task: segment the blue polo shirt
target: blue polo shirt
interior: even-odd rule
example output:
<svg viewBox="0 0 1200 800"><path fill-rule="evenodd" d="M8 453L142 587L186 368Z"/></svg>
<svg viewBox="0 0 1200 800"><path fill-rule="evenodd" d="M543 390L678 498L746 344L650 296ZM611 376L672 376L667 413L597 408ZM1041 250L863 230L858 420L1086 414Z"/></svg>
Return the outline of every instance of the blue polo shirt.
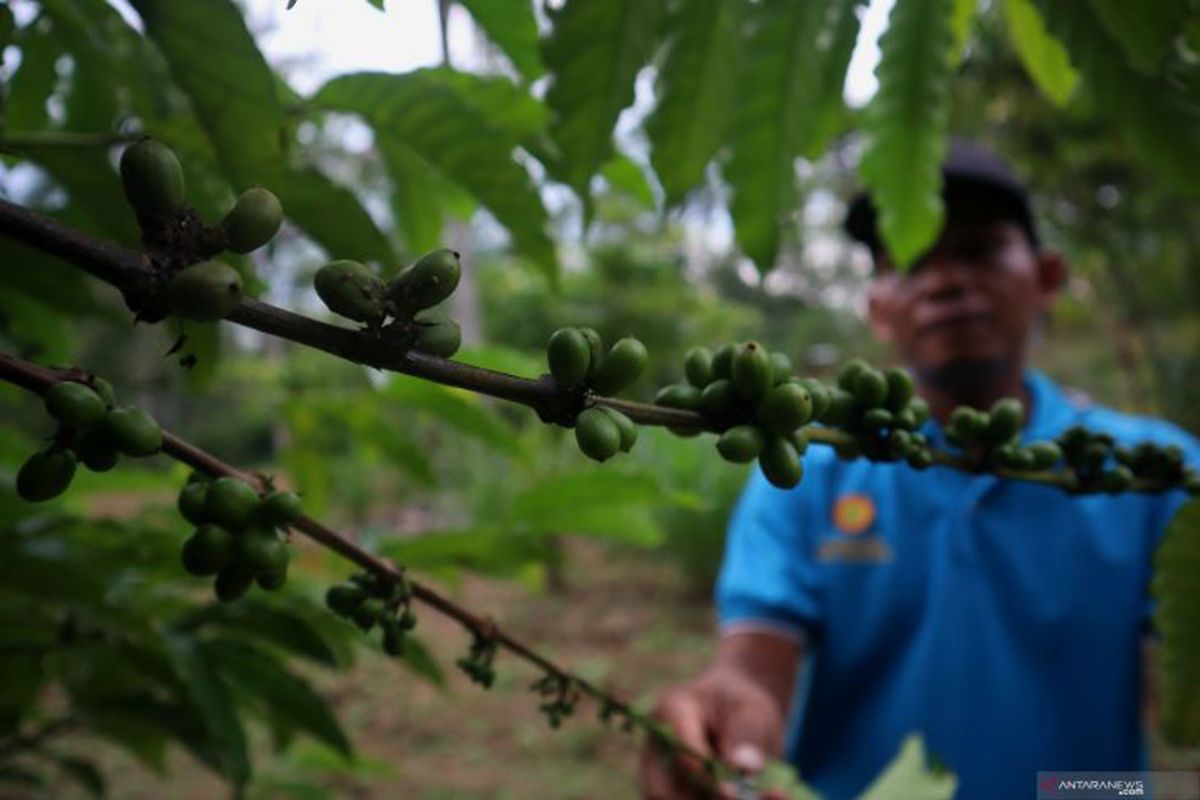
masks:
<svg viewBox="0 0 1200 800"><path fill-rule="evenodd" d="M1054 488L934 467L922 473L902 465L838 460L829 447L813 446L805 458L805 479L795 490L776 490L755 470L732 516L717 594L718 615L723 631L743 626L766 627L808 642L785 752L804 780L830 800L854 797L881 771L909 732L921 732L930 750L959 775L959 798L1007 800L1035 795L1037 770L1133 770L1142 763L1140 645L1151 613L1147 590L1153 550L1184 493L1071 496ZM1190 464L1200 464L1200 444L1164 421L1124 415L1064 392L1044 375L1031 371L1025 379L1033 405L1022 440L1049 439L1075 423L1111 433L1122 445L1146 440L1183 446ZM941 429L929 422L925 432L936 446L946 445Z"/></svg>

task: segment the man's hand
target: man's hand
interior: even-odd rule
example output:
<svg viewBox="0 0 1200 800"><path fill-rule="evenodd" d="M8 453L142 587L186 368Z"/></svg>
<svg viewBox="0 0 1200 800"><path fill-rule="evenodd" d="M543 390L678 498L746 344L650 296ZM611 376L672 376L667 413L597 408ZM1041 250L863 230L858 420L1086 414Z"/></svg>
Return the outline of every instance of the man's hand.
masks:
<svg viewBox="0 0 1200 800"><path fill-rule="evenodd" d="M684 744L704 756L715 756L748 773L756 773L781 753L785 709L788 705L800 649L795 642L764 633L742 633L724 636L714 665L701 678L667 692L653 714L676 734ZM712 784L695 758L677 757L650 740L641 755L641 791L646 800L680 800L702 796L703 788ZM735 797L725 788L717 797Z"/></svg>

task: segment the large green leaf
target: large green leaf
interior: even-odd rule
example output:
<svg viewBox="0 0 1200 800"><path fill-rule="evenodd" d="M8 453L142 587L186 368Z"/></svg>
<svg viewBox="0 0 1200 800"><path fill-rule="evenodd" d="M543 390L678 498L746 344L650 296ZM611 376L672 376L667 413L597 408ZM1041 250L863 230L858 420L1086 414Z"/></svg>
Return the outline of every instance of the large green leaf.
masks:
<svg viewBox="0 0 1200 800"><path fill-rule="evenodd" d="M49 118L47 102L57 83L55 65L62 52L62 45L52 33L52 22L42 17L17 31L16 42L21 52L22 62L8 84L5 100L5 129L24 132L42 130L48 127Z"/></svg>
<svg viewBox="0 0 1200 800"><path fill-rule="evenodd" d="M551 557L546 541L540 537L515 535L494 527L479 527L466 529L427 531L418 537L389 539L379 547L380 553L409 568L428 573L451 574L463 570L499 577L512 577L520 573L529 563L544 561Z"/></svg>
<svg viewBox="0 0 1200 800"><path fill-rule="evenodd" d="M651 150L651 162L665 191L668 205L678 204L689 191L703 182L705 168L722 144L731 119L730 109L735 105L741 22L746 3L742 0L684 0L673 9L669 25L668 54L658 75L656 107L645 124Z"/></svg>
<svg viewBox="0 0 1200 800"><path fill-rule="evenodd" d="M444 224L446 179L396 137L381 137L377 143L390 180L390 199L395 222L410 253L423 253L439 247Z"/></svg>
<svg viewBox="0 0 1200 800"><path fill-rule="evenodd" d="M1072 62L1084 78L1086 91L1098 101L1095 105L1099 111L1117 124L1140 159L1156 169L1161 176L1185 192L1194 194L1200 186L1200 159L1195 158L1196 144L1200 139L1200 103L1169 81L1149 78L1131 69L1125 60L1115 56L1119 47L1092 12L1089 4L1038 0L1047 28L1065 43Z"/></svg>
<svg viewBox="0 0 1200 800"><path fill-rule="evenodd" d="M739 85L755 89L741 92L731 135L732 147L724 173L732 188L731 209L739 246L764 274L774 267L784 230L794 228L797 194L794 160L805 149L812 134L810 109L821 96L823 85L819 38L833 0L815 0L801 3L790 0L766 0L748 8L748 29L738 80Z"/></svg>
<svg viewBox="0 0 1200 800"><path fill-rule="evenodd" d="M931 769L927 764L927 757L922 738L918 735L912 734L905 738L897 755L859 797L859 800L893 800L898 797L907 800L952 800L957 788L957 777L952 773Z"/></svg>
<svg viewBox="0 0 1200 800"><path fill-rule="evenodd" d="M55 33L73 59L73 67L65 100L65 129L92 132L104 132L110 130L117 121L119 82L112 79L116 68L110 49L102 38L104 31L93 27L85 10L74 0L43 0L42 5L45 13L55 21Z"/></svg>
<svg viewBox="0 0 1200 800"><path fill-rule="evenodd" d="M633 103L635 78L654 53L660 20L664 10L664 0L568 0L560 9L547 11L554 27L542 44L543 59L553 79L545 98L554 115L551 125L551 134L563 157L561 178L588 204L590 179L610 157L613 151L612 133L620 112Z"/></svg>
<svg viewBox="0 0 1200 800"><path fill-rule="evenodd" d="M1010 40L1026 70L1043 94L1057 106L1064 107L1078 85L1079 75L1072 66L1062 42L1048 33L1040 13L1030 0L1002 0Z"/></svg>
<svg viewBox="0 0 1200 800"><path fill-rule="evenodd" d="M189 705L202 722L208 746L212 751L222 773L237 786L243 786L249 778L251 769L244 730L235 710L233 699L209 662L191 639L176 635L167 637L167 653Z"/></svg>
<svg viewBox="0 0 1200 800"><path fill-rule="evenodd" d="M325 614L317 617L305 606L274 599L268 601L249 597L236 604L212 604L205 606L179 623L181 629L218 631L224 639L240 635L263 642L268 642L292 655L300 656L329 667L345 665L353 654L336 627L324 624Z"/></svg>
<svg viewBox="0 0 1200 800"><path fill-rule="evenodd" d="M1154 574L1152 589L1155 600L1154 623L1161 638L1160 659L1162 702L1162 732L1167 741L1180 746L1193 746L1200 743L1200 585L1195 578L1200 572L1200 502L1193 500L1178 511L1169 526L1154 556Z"/></svg>
<svg viewBox="0 0 1200 800"><path fill-rule="evenodd" d="M142 19L148 36L155 42L169 65L173 79L188 94L200 124L205 128L228 178L239 187L266 181L282 161L282 141L285 130L283 110L277 94L275 78L245 24L240 11L231 0L206 0L202 2L179 2L175 0L131 0Z"/></svg>
<svg viewBox="0 0 1200 800"><path fill-rule="evenodd" d="M864 12L868 0L849 0L830 5L825 22L825 28L818 38L820 69L819 86L806 123L807 129L801 152L810 159L815 159L824 154L830 140L837 134L847 115L844 97L844 88L847 72L860 30L860 14Z"/></svg>
<svg viewBox="0 0 1200 800"><path fill-rule="evenodd" d="M626 155L619 153L602 167L601 174L611 188L624 194L635 201L644 209L653 210L655 206L654 192L642 168Z"/></svg>
<svg viewBox="0 0 1200 800"><path fill-rule="evenodd" d="M540 197L528 174L516 163L513 152L522 135L537 128L538 122L533 116L536 102L512 102L520 96L492 80L450 75L444 70L420 70L404 74L362 73L340 76L325 84L311 100L318 109L348 112L362 116L374 129L377 140L393 139L478 199L512 235L515 249L553 276L557 270L554 247L546 231L547 216Z"/></svg>
<svg viewBox="0 0 1200 800"><path fill-rule="evenodd" d="M278 195L288 217L325 250L331 259L348 259L379 262L389 269L397 266L399 259L387 238L353 192L337 184L315 167L300 167L282 170L271 184L272 190Z"/></svg>
<svg viewBox="0 0 1200 800"><path fill-rule="evenodd" d="M1175 38L1184 27L1189 18L1195 18L1197 6L1189 0L1156 0L1152 2L1132 3L1127 0L1088 0L1094 13L1109 34L1121 47L1131 65L1140 72L1152 76L1160 73L1164 61L1173 47Z"/></svg>
<svg viewBox="0 0 1200 800"><path fill-rule="evenodd" d="M466 8L478 25L503 52L526 81L533 81L544 73L538 49L538 30L532 3L507 0L457 0L461 5Z"/></svg>
<svg viewBox="0 0 1200 800"><path fill-rule="evenodd" d="M530 455L522 446L511 426L485 405L477 395L406 376L397 376L391 380L383 390L384 397L393 402L401 413L423 412L443 422L458 432L476 439L499 451L527 461Z"/></svg>
<svg viewBox="0 0 1200 800"><path fill-rule="evenodd" d="M284 663L267 651L243 641L220 639L204 642L201 646L204 656L214 670L224 678L248 694L273 717L286 725L303 731L348 757L352 755L353 749L326 700L317 693L309 683L286 669Z"/></svg>
<svg viewBox="0 0 1200 800"><path fill-rule="evenodd" d="M906 267L936 240L945 214L941 200L941 163L945 156L954 37L952 28L953 0L897 0L889 17L889 25L880 42L881 59L876 72L880 86L868 109L864 123L868 139L861 166L861 175L879 212L882 241L899 267Z"/></svg>

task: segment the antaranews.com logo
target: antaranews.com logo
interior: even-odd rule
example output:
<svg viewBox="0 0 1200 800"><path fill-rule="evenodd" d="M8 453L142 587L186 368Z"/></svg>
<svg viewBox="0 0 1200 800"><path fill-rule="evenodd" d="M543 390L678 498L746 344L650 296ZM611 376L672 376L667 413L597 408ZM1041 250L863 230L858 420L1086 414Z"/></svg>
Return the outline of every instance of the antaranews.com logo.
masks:
<svg viewBox="0 0 1200 800"><path fill-rule="evenodd" d="M1167 771L1153 772L1060 771L1040 771L1037 776L1037 800L1061 800L1083 798L1090 800L1122 800L1126 798L1151 798L1155 800L1200 800L1200 772Z"/></svg>

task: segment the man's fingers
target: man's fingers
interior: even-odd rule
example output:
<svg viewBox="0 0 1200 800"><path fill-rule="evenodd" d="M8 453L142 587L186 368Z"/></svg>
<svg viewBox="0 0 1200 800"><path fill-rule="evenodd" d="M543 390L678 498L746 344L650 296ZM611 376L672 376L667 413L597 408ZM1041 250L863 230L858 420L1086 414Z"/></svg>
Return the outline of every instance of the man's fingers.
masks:
<svg viewBox="0 0 1200 800"><path fill-rule="evenodd" d="M651 735L643 749L641 759L642 789L647 800L681 800L693 796L694 784L691 775L703 775L703 768L695 758L674 753ZM708 739L708 723L704 706L693 690L680 690L665 697L653 714L663 725L674 733L679 742L703 756L712 755Z"/></svg>
<svg viewBox="0 0 1200 800"><path fill-rule="evenodd" d="M717 749L721 758L733 766L748 773L757 773L764 768L769 758L775 757L781 749L782 718L778 710L771 702L749 702L745 699L724 709L725 717L718 733Z"/></svg>

